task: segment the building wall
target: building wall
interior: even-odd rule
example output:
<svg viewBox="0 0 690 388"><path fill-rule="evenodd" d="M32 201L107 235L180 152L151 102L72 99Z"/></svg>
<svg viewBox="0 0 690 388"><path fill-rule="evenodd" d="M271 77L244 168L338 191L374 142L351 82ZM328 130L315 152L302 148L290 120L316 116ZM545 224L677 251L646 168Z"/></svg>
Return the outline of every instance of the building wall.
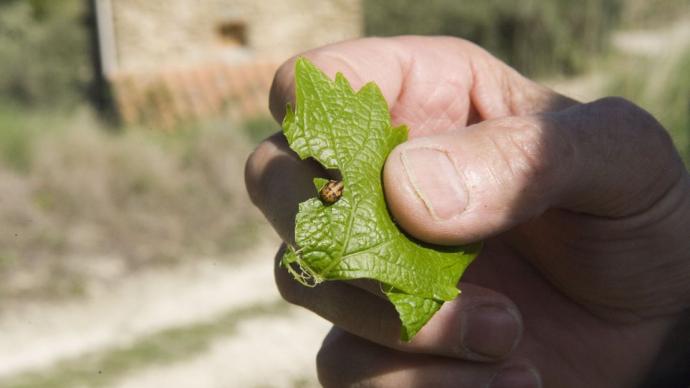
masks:
<svg viewBox="0 0 690 388"><path fill-rule="evenodd" d="M363 21L360 0L111 0L118 72L150 72L162 67L173 67L212 62L236 63L259 62L281 62L288 57L309 48L362 35ZM245 26L246 45L240 45L230 42L219 33L221 26L227 24Z"/></svg>

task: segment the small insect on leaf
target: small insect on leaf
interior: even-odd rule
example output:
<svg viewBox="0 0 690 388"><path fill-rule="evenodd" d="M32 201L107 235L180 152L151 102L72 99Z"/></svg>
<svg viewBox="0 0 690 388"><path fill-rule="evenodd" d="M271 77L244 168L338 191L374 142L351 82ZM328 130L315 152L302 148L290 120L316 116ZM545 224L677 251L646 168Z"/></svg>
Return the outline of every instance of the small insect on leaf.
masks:
<svg viewBox="0 0 690 388"><path fill-rule="evenodd" d="M410 341L444 303L453 300L459 293L457 285L461 275L479 251L480 244L439 248L410 238L398 228L388 212L382 184L382 172L386 159L392 150L407 139L407 128L403 126L393 127L386 99L374 83L365 84L359 91L354 91L345 77L338 73L334 81L303 57L295 62L295 107L288 106L283 124L284 134L291 148L302 159L315 159L326 170L337 170L342 179L330 180L316 176L312 182L319 198L310 198L300 204L295 219L295 245L283 255L282 261L298 282L312 287L322 282L331 280L370 279L380 282L385 295L395 308L401 321L400 339Z"/></svg>
<svg viewBox="0 0 690 388"><path fill-rule="evenodd" d="M328 205L333 204L339 200L343 193L344 187L344 182L335 180L330 180L319 190L319 197L324 204Z"/></svg>

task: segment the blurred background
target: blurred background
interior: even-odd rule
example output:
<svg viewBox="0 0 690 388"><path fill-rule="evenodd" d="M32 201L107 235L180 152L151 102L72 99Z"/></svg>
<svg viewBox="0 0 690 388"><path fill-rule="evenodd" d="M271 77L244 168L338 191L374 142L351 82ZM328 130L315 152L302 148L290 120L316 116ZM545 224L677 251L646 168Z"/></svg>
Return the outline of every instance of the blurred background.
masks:
<svg viewBox="0 0 690 388"><path fill-rule="evenodd" d="M687 164L690 160L690 4L685 0L484 0L288 0L0 0L0 387L316 387L314 356L328 325L315 316L281 302L272 280L272 257L279 240L249 203L243 184L243 161L260 140L280 128L267 115L267 95L274 70L285 58L311 47L362 35L439 34L460 36L478 43L524 73L583 102L607 95L625 96L651 112L668 128Z"/></svg>

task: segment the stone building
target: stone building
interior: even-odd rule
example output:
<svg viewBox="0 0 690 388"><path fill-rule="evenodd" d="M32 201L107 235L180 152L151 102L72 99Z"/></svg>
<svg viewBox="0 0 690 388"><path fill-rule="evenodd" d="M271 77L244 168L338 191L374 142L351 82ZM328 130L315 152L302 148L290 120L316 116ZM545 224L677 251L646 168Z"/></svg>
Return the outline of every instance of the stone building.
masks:
<svg viewBox="0 0 690 388"><path fill-rule="evenodd" d="M267 91L275 68L288 57L309 48L362 35L363 25L361 0L93 0L96 15L101 73L113 87L118 107L124 120L130 122L145 122L156 125L171 126L181 119L228 113L243 118L265 112Z"/></svg>

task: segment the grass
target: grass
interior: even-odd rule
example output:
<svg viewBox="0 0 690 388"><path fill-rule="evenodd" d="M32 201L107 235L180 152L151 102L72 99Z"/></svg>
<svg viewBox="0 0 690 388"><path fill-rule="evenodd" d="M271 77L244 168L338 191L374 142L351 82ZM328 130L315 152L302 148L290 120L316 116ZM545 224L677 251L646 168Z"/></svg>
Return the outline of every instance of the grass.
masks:
<svg viewBox="0 0 690 388"><path fill-rule="evenodd" d="M255 143L241 126L219 121L202 123L170 133L133 129L108 130L87 108L72 114L36 110L0 109L0 151L4 150L0 159L0 191L5 196L0 203L0 259L0 270L0 295L6 298L45 294L55 296L83 289L80 277L88 277L82 268L82 259L97 265L100 260L118 260L126 272L152 265L167 265L183 260L206 257L223 258L250 246L264 230L262 218L248 203L243 176L244 161Z"/></svg>
<svg viewBox="0 0 690 388"><path fill-rule="evenodd" d="M690 45L686 45L660 58L621 58L617 61L627 64L619 67L619 71L613 76L607 90L608 94L623 96L635 102L653 114L670 133L678 150L686 165L690 170L690 71Z"/></svg>
<svg viewBox="0 0 690 388"><path fill-rule="evenodd" d="M78 0L1 0L0 5L0 82L0 97L8 97L21 103L51 109L58 107L73 107L87 94L89 81L93 75L89 55L89 38L87 24L86 1Z"/></svg>
<svg viewBox="0 0 690 388"><path fill-rule="evenodd" d="M204 352L219 338L232 336L239 323L250 319L288 313L290 305L281 301L256 305L240 309L234 309L214 319L186 326L170 328L140 339L133 343L124 346L108 348L63 361L45 370L26 372L0 381L0 386L8 388L42 388L103 387L113 383L133 372L153 366L189 359Z"/></svg>
<svg viewBox="0 0 690 388"><path fill-rule="evenodd" d="M25 171L29 169L30 159L30 147L32 134L30 130L23 125L23 121L19 118L11 111L3 107L0 113L0 156L4 162L10 167L18 171Z"/></svg>
<svg viewBox="0 0 690 388"><path fill-rule="evenodd" d="M65 127L65 113L44 109L39 111L31 110L13 101L5 99L0 99L0 163L16 171L26 173L31 166L34 141L39 135L55 128Z"/></svg>

